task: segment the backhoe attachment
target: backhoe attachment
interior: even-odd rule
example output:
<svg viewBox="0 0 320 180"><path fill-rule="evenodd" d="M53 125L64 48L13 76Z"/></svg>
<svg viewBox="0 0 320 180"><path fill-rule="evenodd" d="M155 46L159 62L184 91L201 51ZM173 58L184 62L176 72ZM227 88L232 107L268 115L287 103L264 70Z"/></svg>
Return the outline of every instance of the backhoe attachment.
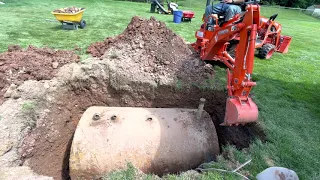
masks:
<svg viewBox="0 0 320 180"><path fill-rule="evenodd" d="M253 71L254 61L254 55L257 33L260 22L260 9L259 5L248 5L245 12L237 15L227 22L222 25L218 23L217 17L213 15L208 17L200 30L196 32L197 41L192 45L197 52L199 52L201 60L210 60L221 61L228 67L227 76L228 81L227 84L228 98L226 104L226 110L224 122L220 125L225 125L227 126L244 124L257 121L258 117L258 108L249 95L252 88L257 84L250 79ZM231 40L236 38L240 39L236 45L235 57L232 57L227 51L229 45Z"/></svg>
<svg viewBox="0 0 320 180"><path fill-rule="evenodd" d="M224 121L221 125L229 126L230 125L234 125L245 124L251 122L255 122L258 118L258 110L256 104L251 100L253 99L249 98L245 101L241 101L240 99L234 98L228 98L226 104L225 120Z"/></svg>

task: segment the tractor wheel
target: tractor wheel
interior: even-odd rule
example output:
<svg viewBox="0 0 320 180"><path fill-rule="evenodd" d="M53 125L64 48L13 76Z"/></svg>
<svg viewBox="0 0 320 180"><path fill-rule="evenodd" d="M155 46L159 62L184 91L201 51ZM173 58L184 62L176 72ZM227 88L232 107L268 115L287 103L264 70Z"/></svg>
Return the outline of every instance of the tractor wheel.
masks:
<svg viewBox="0 0 320 180"><path fill-rule="evenodd" d="M86 21L85 20L81 20L80 23L80 28L83 29L84 29L86 25Z"/></svg>
<svg viewBox="0 0 320 180"><path fill-rule="evenodd" d="M272 56L275 50L275 46L272 44L264 44L259 50L258 56L262 59L270 59Z"/></svg>

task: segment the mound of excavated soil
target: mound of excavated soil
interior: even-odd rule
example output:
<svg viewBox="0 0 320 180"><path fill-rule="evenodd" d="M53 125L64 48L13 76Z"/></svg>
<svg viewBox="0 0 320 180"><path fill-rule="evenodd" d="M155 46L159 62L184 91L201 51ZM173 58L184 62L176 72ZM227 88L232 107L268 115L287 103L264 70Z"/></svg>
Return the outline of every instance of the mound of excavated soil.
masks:
<svg viewBox="0 0 320 180"><path fill-rule="evenodd" d="M100 57L100 59L108 59L113 62L114 66L121 70L130 74L122 74L125 76L129 76L136 79L147 79L162 84L173 82L177 83L188 84L201 85L208 76L212 75L213 71L207 69L203 66L199 66L200 60L192 51L189 45L186 44L182 38L166 27L165 23L158 21L153 17L149 19L145 19L135 16L131 21L123 33L115 37L106 39L102 42L98 42L93 44L88 47L87 52L91 53L93 57Z"/></svg>
<svg viewBox="0 0 320 180"><path fill-rule="evenodd" d="M102 42L98 42L93 44L89 46L87 52L91 53L95 57L99 57L103 56L108 49L112 47L116 47L120 49L127 47L121 47L126 44L131 47L131 52L144 51L145 53L141 58L136 61L143 63L148 60L150 61L150 65L157 64L165 64L166 61L172 62L177 61L182 59L180 58L191 54L191 53L183 39L177 35L171 30L166 27L165 23L158 21L152 16L149 20L134 16L123 33L113 38L107 38Z"/></svg>
<svg viewBox="0 0 320 180"><path fill-rule="evenodd" d="M0 104L2 104L4 99L2 98L10 85L11 84L19 85L23 83L23 81L30 80L47 80L52 78L57 71L58 68L68 63L72 62L76 62L79 60L79 56L74 53L73 51L55 50L48 48L37 48L30 45L27 50L23 50L20 46L15 45L8 47L8 52L1 53L0 56ZM5 97L10 97L10 94L6 94Z"/></svg>

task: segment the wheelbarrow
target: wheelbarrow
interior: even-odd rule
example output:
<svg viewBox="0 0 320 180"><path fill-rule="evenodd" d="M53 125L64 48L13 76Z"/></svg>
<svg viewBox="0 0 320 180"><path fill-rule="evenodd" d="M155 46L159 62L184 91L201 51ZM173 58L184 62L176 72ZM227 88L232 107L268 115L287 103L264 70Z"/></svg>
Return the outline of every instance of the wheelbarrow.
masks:
<svg viewBox="0 0 320 180"><path fill-rule="evenodd" d="M62 27L63 29L74 30L78 30L78 27L82 28L81 29L85 28L86 24L86 21L82 19L83 14L85 10L84 8L81 8L81 10L75 13L65 13L51 12L56 18L56 19L62 23Z"/></svg>

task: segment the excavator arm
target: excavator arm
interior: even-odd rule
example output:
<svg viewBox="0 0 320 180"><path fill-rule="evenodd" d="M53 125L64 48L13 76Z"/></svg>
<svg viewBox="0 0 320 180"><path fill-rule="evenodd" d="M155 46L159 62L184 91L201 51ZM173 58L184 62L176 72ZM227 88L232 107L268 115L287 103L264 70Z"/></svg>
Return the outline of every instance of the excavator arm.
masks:
<svg viewBox="0 0 320 180"><path fill-rule="evenodd" d="M200 54L201 60L215 60L223 62L229 69L227 71L227 84L228 98L226 104L226 112L224 121L221 125L236 125L254 122L258 119L258 109L256 105L249 96L252 87L257 84L250 79L253 71L256 36L260 21L260 9L259 5L247 5L246 12L237 15L229 21L222 25L218 25L217 19L213 16L209 16L200 31L196 31L197 42L192 45ZM231 57L227 51L227 49L230 40L234 39L236 37L240 37L236 50L235 58ZM215 22L213 26L211 22Z"/></svg>

